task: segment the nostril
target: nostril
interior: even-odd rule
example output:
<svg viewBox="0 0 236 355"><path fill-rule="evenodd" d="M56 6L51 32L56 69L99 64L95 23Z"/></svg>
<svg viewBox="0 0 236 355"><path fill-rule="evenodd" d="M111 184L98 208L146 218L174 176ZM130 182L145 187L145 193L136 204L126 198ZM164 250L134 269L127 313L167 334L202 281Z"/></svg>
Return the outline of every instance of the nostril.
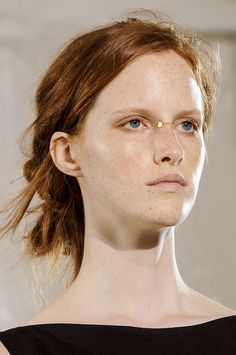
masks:
<svg viewBox="0 0 236 355"><path fill-rule="evenodd" d="M171 160L170 157L163 157L161 161L163 162L166 161L170 161Z"/></svg>

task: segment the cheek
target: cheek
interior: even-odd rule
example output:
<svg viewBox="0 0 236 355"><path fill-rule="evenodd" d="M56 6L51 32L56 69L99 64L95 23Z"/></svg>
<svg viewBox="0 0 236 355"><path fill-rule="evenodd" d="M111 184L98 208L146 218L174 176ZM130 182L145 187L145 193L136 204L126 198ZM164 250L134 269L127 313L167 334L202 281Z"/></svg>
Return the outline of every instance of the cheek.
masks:
<svg viewBox="0 0 236 355"><path fill-rule="evenodd" d="M186 160L188 161L188 165L190 172L189 176L192 176L193 186L197 192L202 173L203 168L206 154L206 150L204 141L203 139L199 139L199 141L194 144L188 149L188 153L186 156Z"/></svg>
<svg viewBox="0 0 236 355"><path fill-rule="evenodd" d="M84 177L82 182L81 187L94 201L96 200L110 208L114 208L114 206L120 206L121 210L127 207L127 201L134 201L134 196L138 198L137 194L140 189L140 181L145 185L147 178L146 176L147 172L145 168L140 165L145 163L144 162L140 147L128 141L119 141L110 138L102 139L97 139L91 140L92 143L86 146L86 158L84 159L82 168ZM144 175L142 179L142 174Z"/></svg>
<svg viewBox="0 0 236 355"><path fill-rule="evenodd" d="M206 154L206 150L204 141L202 138L199 145L198 143L198 148L195 149L195 154L196 166L197 170L202 171L202 170L204 163Z"/></svg>
<svg viewBox="0 0 236 355"><path fill-rule="evenodd" d="M139 170L140 172L139 167L143 160L142 151L141 147L134 143L130 141L121 141L109 138L111 140L103 139L95 140L88 150L88 159L92 165L90 166L94 168L89 171L91 172L96 171L96 177L100 176L104 181L109 182L115 184L119 184L122 182L124 187L129 184L129 179L134 182L135 176Z"/></svg>

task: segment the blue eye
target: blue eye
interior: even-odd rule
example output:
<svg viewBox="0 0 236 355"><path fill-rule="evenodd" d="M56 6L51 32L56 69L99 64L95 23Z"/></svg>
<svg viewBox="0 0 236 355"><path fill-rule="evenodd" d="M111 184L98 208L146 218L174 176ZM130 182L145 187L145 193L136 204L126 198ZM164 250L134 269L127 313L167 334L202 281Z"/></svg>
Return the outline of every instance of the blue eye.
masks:
<svg viewBox="0 0 236 355"><path fill-rule="evenodd" d="M186 128L191 128L189 129L190 131L193 126L195 130L196 127L194 127L193 123L189 121L184 121L186 122L182 122L183 127Z"/></svg>
<svg viewBox="0 0 236 355"><path fill-rule="evenodd" d="M186 132L190 132L191 133L192 131L192 127L193 129L193 131L198 131L199 127L198 126L195 122L189 121L184 121L182 122L181 123L182 127L184 127L184 131ZM186 130L185 129L185 128L190 128Z"/></svg>
<svg viewBox="0 0 236 355"><path fill-rule="evenodd" d="M137 119L133 119L127 122L122 126L126 126L124 125L128 124L132 122L135 123L134 126L130 126L133 128L138 128L140 126L141 120ZM138 121L139 125L138 126L136 125Z"/></svg>

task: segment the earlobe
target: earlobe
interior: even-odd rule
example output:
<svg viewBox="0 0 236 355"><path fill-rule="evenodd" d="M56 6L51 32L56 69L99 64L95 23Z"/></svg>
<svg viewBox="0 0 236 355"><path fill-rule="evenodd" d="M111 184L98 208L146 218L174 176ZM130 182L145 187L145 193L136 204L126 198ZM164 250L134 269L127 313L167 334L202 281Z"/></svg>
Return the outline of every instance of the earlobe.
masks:
<svg viewBox="0 0 236 355"><path fill-rule="evenodd" d="M68 134L64 132L56 132L52 135L50 143L50 153L53 161L57 168L64 173L68 175L75 176L79 175L78 174L79 166L77 162L73 157L72 151L71 148L72 147L70 138L69 134Z"/></svg>

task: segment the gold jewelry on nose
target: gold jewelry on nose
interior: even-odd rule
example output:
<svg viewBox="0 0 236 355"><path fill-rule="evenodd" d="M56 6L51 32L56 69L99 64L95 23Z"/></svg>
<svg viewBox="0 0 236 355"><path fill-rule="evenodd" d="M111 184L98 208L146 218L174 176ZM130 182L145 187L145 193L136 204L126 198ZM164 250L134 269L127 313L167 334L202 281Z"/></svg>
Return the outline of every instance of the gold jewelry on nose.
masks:
<svg viewBox="0 0 236 355"><path fill-rule="evenodd" d="M159 121L157 123L157 127L160 128L163 126L163 122Z"/></svg>

